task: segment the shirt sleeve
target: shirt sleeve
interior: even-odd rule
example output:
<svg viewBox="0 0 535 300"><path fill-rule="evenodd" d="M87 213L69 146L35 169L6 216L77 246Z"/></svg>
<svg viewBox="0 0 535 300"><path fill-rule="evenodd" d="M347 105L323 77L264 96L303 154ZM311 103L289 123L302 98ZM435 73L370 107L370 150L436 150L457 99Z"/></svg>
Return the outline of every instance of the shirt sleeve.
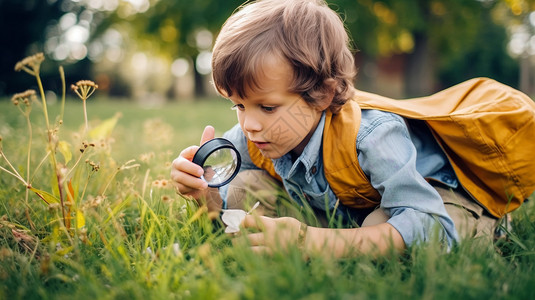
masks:
<svg viewBox="0 0 535 300"><path fill-rule="evenodd" d="M410 138L408 130L403 118L395 114L371 110L363 110L362 120L357 139L357 147L360 166L367 175L373 187L378 190L382 197L380 205L391 218L387 221L401 234L407 246L432 239L435 233L439 234L438 238L446 242L450 246L459 239L453 222L447 213L440 195L416 170L416 149Z"/></svg>
<svg viewBox="0 0 535 300"><path fill-rule="evenodd" d="M241 164L239 172L247 170L255 169L259 169L252 161L249 155L247 144L247 140L239 124L237 124L232 128L224 133L223 137L231 141L240 154L241 160ZM223 207L226 208L227 198L228 184L219 188L219 192L223 201Z"/></svg>

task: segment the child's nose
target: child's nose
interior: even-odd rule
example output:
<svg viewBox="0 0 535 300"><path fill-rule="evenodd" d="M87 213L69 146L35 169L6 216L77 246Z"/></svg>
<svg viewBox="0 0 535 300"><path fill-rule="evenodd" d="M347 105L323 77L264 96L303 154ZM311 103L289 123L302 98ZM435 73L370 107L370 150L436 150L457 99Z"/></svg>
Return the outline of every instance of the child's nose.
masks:
<svg viewBox="0 0 535 300"><path fill-rule="evenodd" d="M250 115L244 117L244 129L249 132L256 132L261 131L262 127L260 122L254 116Z"/></svg>

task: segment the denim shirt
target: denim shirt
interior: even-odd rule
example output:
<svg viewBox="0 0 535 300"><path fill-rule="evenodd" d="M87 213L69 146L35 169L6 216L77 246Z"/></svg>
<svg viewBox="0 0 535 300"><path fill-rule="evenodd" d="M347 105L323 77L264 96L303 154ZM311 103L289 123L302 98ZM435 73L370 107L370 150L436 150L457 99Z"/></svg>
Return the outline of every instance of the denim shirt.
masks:
<svg viewBox="0 0 535 300"><path fill-rule="evenodd" d="M373 186L381 195L380 206L390 218L387 222L393 226L402 236L407 246L430 239L438 224L440 238L450 246L459 239L453 222L447 213L440 195L424 178L428 178L439 181L453 188L460 185L447 159L423 122L411 120L408 127L408 121L395 114L376 110L362 110L361 122L356 142L359 164ZM285 188L292 199L301 204L306 200L311 207L323 210L327 207L330 211L336 209L335 213L342 218L358 218L359 210L345 207L339 202L326 180L323 168L322 141L325 118L324 112L312 137L300 156L293 163L289 153L273 161L275 170L281 176ZM242 159L241 170L258 169L252 162L248 154L246 138L238 124L237 125L224 134L224 137L232 141L240 152ZM222 187L219 191L226 204L227 187Z"/></svg>

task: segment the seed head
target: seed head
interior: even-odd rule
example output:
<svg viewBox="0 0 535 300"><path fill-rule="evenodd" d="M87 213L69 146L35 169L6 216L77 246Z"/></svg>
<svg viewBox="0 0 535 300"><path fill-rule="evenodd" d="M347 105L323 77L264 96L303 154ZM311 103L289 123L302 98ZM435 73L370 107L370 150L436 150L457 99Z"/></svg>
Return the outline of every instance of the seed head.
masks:
<svg viewBox="0 0 535 300"><path fill-rule="evenodd" d="M58 203L50 203L48 206L48 208L49 212L53 212L59 210L60 206L60 204Z"/></svg>
<svg viewBox="0 0 535 300"><path fill-rule="evenodd" d="M32 101L34 101L37 99L35 90L27 90L23 92L15 94L13 96L11 99L12 103L16 106L20 104L21 102L27 106L30 106Z"/></svg>
<svg viewBox="0 0 535 300"><path fill-rule="evenodd" d="M105 197L100 195L96 197L90 196L89 195L88 200L86 204L85 204L87 208L95 208L99 206L105 199Z"/></svg>
<svg viewBox="0 0 535 300"><path fill-rule="evenodd" d="M92 169L92 171L97 172L100 168L100 167L99 163L96 163L92 161L88 160L86 160L86 162Z"/></svg>
<svg viewBox="0 0 535 300"><path fill-rule="evenodd" d="M172 202L173 198L172 198L167 195L162 195L161 197L161 201L164 203L168 203Z"/></svg>
<svg viewBox="0 0 535 300"><path fill-rule="evenodd" d="M94 81L86 80L81 80L71 85L71 89L84 101L88 99L94 92L97 88L98 90L98 85L93 82Z"/></svg>
<svg viewBox="0 0 535 300"><path fill-rule="evenodd" d="M81 242L85 243L83 244L88 244L89 242L89 240L87 234L87 228L83 227L85 228L81 228L78 232L78 236Z"/></svg>
<svg viewBox="0 0 535 300"><path fill-rule="evenodd" d="M16 63L15 68L14 68L16 72L23 70L28 73L35 76L39 73L40 66L41 64L44 60L44 54L41 52L34 55L27 57L20 61Z"/></svg>

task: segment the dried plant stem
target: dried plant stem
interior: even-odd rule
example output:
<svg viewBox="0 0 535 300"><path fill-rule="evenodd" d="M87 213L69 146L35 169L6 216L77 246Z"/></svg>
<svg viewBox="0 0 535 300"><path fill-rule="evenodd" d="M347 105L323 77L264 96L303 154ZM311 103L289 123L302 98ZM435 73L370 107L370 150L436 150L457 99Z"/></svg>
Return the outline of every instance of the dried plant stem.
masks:
<svg viewBox="0 0 535 300"><path fill-rule="evenodd" d="M88 186L89 181L93 173L89 173L86 181L85 182L84 187L82 191L82 193L79 199L79 203L84 199L86 190Z"/></svg>
<svg viewBox="0 0 535 300"><path fill-rule="evenodd" d="M85 133L87 133L88 129L88 125L87 112L86 105L86 101L84 98L83 103L84 118L85 124Z"/></svg>
<svg viewBox="0 0 535 300"><path fill-rule="evenodd" d="M83 152L78 158L74 165L71 168L65 176L65 180L67 178L69 178L70 174L74 171L84 155L83 156ZM85 150L84 154L86 152Z"/></svg>
<svg viewBox="0 0 535 300"><path fill-rule="evenodd" d="M28 129L28 138L29 136L28 145L27 155L26 176L26 180L28 184L30 181L30 176L31 172L30 168L31 156L31 149L33 132L32 129L30 117L30 110L23 110L18 104L17 107L19 110L23 115L25 117ZM29 192L28 188L27 190L26 188L25 202L28 207ZM31 225L31 221L29 219L30 223Z"/></svg>
<svg viewBox="0 0 535 300"><path fill-rule="evenodd" d="M94 81L86 80L81 80L76 83L77 84L73 84L72 83L71 88L78 96L83 102L83 103L85 126L86 131L88 130L87 111L86 106L86 102L93 93L98 89L98 85L93 82Z"/></svg>
<svg viewBox="0 0 535 300"><path fill-rule="evenodd" d="M42 98L43 110L45 117L46 126L47 130L48 142L50 150L50 154L52 162L52 166L54 174L55 174L54 178L56 181L57 187L59 192L61 208L62 209L63 219L64 224L66 224L66 220L65 209L62 194L62 187L61 185L59 171L57 167L57 161L55 155L55 145L53 144L52 133L50 126L47 108L47 104L43 86L40 77L38 70L34 75L37 81L39 90Z"/></svg>
<svg viewBox="0 0 535 300"><path fill-rule="evenodd" d="M34 75L36 78L42 101L43 105L43 110L45 118L46 125L49 142L51 139L51 134L49 121L47 108L46 97L45 99L44 89L40 78L39 73L35 73Z"/></svg>
<svg viewBox="0 0 535 300"><path fill-rule="evenodd" d="M105 195L105 193L110 184L113 180L114 177L119 173L120 169L121 168L118 168L111 174L110 175L106 181L106 185L101 188L98 194L101 195Z"/></svg>
<svg viewBox="0 0 535 300"><path fill-rule="evenodd" d="M27 186L27 184L25 180L21 177L20 176L20 175L14 173L6 169L5 168L0 166L0 170L2 170L9 174L13 176L22 182Z"/></svg>
<svg viewBox="0 0 535 300"><path fill-rule="evenodd" d="M32 140L33 132L30 119L28 115L26 115L26 119L28 127L29 140L28 144L27 163L27 169L26 167L27 173L27 180L29 183L30 179L31 153Z"/></svg>
<svg viewBox="0 0 535 300"><path fill-rule="evenodd" d="M31 149L33 137L33 132L29 115L29 113L25 114L25 115L27 123L28 129L29 138L27 154L27 162L26 171L27 179L26 177L27 185L28 185L30 181L31 173ZM29 210L28 212L29 206L29 189L26 189L25 193L26 213L26 217L32 229L34 228L34 225L30 217Z"/></svg>
<svg viewBox="0 0 535 300"><path fill-rule="evenodd" d="M62 84L62 98L61 105L60 120L63 120L64 115L64 111L66 94L66 85L64 69L62 66L59 66L59 71Z"/></svg>
<svg viewBox="0 0 535 300"><path fill-rule="evenodd" d="M42 159L39 164L34 171L34 177L36 173L37 175L37 172L46 160L50 154L50 151L47 152L47 153ZM28 183L29 183L30 185L33 180L33 175L31 179Z"/></svg>
<svg viewBox="0 0 535 300"><path fill-rule="evenodd" d="M123 164L123 165L115 170L109 177L106 184L99 192L100 195L104 195L107 189L111 183L114 178L119 172L120 171L139 167L139 164L132 164L136 161L133 159L132 159Z"/></svg>
<svg viewBox="0 0 535 300"><path fill-rule="evenodd" d="M60 172L56 172L56 178L58 183L58 187L60 202L62 213L63 220L63 224L69 229L70 229L70 222L68 219L68 217L65 208L65 204L63 198L63 194L61 186L61 177L59 173Z"/></svg>
<svg viewBox="0 0 535 300"><path fill-rule="evenodd" d="M0 169L4 171L13 176L21 181L26 185L24 186L28 186L28 184L24 179L17 171L12 165L5 155L4 154L2 150L0 148L0 155L7 163L13 172L10 171L0 166Z"/></svg>
<svg viewBox="0 0 535 300"><path fill-rule="evenodd" d="M59 171L57 167L57 162L56 157L54 153L54 149L51 149L50 153L51 153L52 164L54 173L55 184L57 184L60 200L60 203L62 211L64 225L66 225L67 219L66 221L65 207L63 199L62 187L61 182ZM52 145L52 142L50 142L50 145Z"/></svg>

